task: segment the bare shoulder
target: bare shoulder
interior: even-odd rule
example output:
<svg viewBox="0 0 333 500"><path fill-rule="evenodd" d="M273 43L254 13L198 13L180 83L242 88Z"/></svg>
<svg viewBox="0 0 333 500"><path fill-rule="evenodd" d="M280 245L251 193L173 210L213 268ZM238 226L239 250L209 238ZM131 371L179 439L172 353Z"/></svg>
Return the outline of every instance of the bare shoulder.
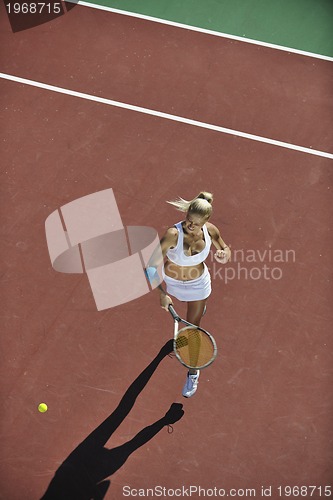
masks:
<svg viewBox="0 0 333 500"><path fill-rule="evenodd" d="M178 236L178 231L176 227L173 226L168 228L165 234L165 236L172 239Z"/></svg>
<svg viewBox="0 0 333 500"><path fill-rule="evenodd" d="M206 225L208 231L210 235L213 239L218 238L220 236L220 232L218 228L213 224L209 222L207 222Z"/></svg>
<svg viewBox="0 0 333 500"><path fill-rule="evenodd" d="M164 234L161 240L161 242L168 244L169 246L173 246L177 244L178 236L178 230L173 226L174 227L169 227Z"/></svg>

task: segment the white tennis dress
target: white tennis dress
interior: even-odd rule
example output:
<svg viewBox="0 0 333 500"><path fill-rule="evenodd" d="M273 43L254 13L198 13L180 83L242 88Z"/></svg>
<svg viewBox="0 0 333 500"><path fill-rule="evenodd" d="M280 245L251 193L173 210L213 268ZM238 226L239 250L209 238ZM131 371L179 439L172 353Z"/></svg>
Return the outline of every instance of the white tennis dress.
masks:
<svg viewBox="0 0 333 500"><path fill-rule="evenodd" d="M165 274L164 269L162 271L164 281L166 285L167 293L177 298L178 300L187 302L206 299L211 293L211 278L207 267L204 261L209 255L211 244L211 238L205 224L203 227L205 246L201 252L191 256L187 256L184 252L183 244L184 242L184 235L181 221L175 225L178 232L178 239L176 247L169 249L166 255L169 260L179 266L194 266L204 262L204 271L198 278L191 280L178 280L170 277Z"/></svg>

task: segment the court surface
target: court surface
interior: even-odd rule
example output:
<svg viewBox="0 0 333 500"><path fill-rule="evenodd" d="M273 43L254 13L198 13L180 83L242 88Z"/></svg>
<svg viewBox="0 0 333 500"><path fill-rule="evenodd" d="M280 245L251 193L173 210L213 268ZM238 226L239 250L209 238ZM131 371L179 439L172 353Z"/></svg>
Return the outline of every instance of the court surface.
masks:
<svg viewBox="0 0 333 500"><path fill-rule="evenodd" d="M311 498L323 498L332 478L332 272L331 253L333 126L332 61L202 33L78 5L71 12L51 22L13 35L6 17L1 15L1 86L4 120L2 144L3 274L1 383L3 403L0 499L13 500L41 499L58 469L53 491L62 492L57 498L123 498L127 492L165 487L170 493L201 486L208 494L215 488L226 496L264 498L261 487L271 487L271 499L286 498L284 487L315 486ZM157 292L115 308L97 311L86 275L60 274L52 269L46 244L44 222L50 213L74 199L112 187L124 225L152 226L161 234L182 217L164 202L179 195L190 199L203 189L214 192L214 213L212 219L235 254L227 267L208 259L214 287L202 325L214 334L220 351L214 364L202 372L197 395L187 400L180 395L187 371L165 351L155 358L172 335L172 318L159 307ZM161 419L174 402L180 419L169 428ZM73 488L84 485L85 493L64 494L70 483ZM41 401L48 403L48 412L41 414L36 408ZM89 495L88 476L100 492ZM177 302L177 309L184 315L184 305Z"/></svg>

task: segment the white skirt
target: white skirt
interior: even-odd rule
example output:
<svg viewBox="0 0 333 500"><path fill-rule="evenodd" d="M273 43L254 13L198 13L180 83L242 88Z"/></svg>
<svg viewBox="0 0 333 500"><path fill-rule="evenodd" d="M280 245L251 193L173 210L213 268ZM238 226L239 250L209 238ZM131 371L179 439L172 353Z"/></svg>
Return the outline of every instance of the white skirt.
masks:
<svg viewBox="0 0 333 500"><path fill-rule="evenodd" d="M163 279L166 285L167 294L171 295L178 299L178 300L188 302L192 301L203 300L207 298L211 293L211 279L209 271L205 263L204 266L204 270L202 274L197 279L183 281L172 278L166 275L162 267L162 273Z"/></svg>

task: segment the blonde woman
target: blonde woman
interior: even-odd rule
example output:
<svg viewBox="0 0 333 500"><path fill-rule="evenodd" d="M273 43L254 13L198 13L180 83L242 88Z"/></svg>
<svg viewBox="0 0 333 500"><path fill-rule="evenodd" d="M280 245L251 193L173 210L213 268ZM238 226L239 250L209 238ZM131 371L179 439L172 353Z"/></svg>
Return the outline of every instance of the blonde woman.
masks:
<svg viewBox="0 0 333 500"><path fill-rule="evenodd" d="M187 303L187 321L199 326L203 314L205 310L206 302L211 293L211 280L208 268L204 262L208 257L212 242L216 249L214 257L219 263L226 263L230 258L230 249L223 240L217 227L209 222L212 212L213 197L211 193L201 191L195 198L189 201L179 198L169 203L185 214L184 219L168 229L160 241L160 245L164 261L163 276L166 289L159 285L161 307L168 311L169 304L173 304L172 297ZM186 397L190 397L196 392L200 370L189 370L182 394ZM147 270L150 280L160 262L155 262L153 257Z"/></svg>

